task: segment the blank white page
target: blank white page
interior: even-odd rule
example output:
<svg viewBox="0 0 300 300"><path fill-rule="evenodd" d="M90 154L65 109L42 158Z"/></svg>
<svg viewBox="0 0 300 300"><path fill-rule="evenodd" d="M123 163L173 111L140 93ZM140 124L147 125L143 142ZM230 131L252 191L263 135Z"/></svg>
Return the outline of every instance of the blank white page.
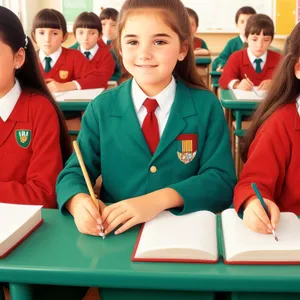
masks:
<svg viewBox="0 0 300 300"><path fill-rule="evenodd" d="M35 214L40 210L41 210L42 206L38 205L22 205L12 204L0 203L0 245L4 241L20 228Z"/></svg>
<svg viewBox="0 0 300 300"><path fill-rule="evenodd" d="M100 88L96 89L75 90L63 92L59 92L53 93L54 97L56 100L57 101L90 101L97 97L99 95L104 91L104 88Z"/></svg>
<svg viewBox="0 0 300 300"><path fill-rule="evenodd" d="M230 261L234 256L244 252L256 252L255 259L259 261L278 260L280 256L282 259L288 261L292 258L283 255L282 251L298 251L298 256L300 260L300 223L298 217L294 214L285 212L280 214L280 221L276 229L276 234L279 240L277 243L272 234L261 234L253 231L245 226L242 219L240 219L234 209L228 209L222 212L222 226L225 248L226 260ZM248 260L246 257L243 257L243 260ZM274 251L274 256L270 253ZM254 259L253 255L251 258L250 260Z"/></svg>
<svg viewBox="0 0 300 300"><path fill-rule="evenodd" d="M267 93L266 91L259 91L257 88L259 87L254 87L256 93L253 91L247 91L238 89L234 89L232 90L236 98L236 99L241 100L247 100L260 101L264 99L266 97Z"/></svg>
<svg viewBox="0 0 300 300"><path fill-rule="evenodd" d="M148 251L150 251L161 249L182 249L201 250L211 254L216 261L218 258L216 224L216 215L208 211L202 211L179 216L174 215L168 211L164 211L152 220L145 224L135 257L148 257L142 254ZM183 256L175 258L190 258L183 255ZM175 255L178 255L179 250ZM160 258L164 258L161 255Z"/></svg>

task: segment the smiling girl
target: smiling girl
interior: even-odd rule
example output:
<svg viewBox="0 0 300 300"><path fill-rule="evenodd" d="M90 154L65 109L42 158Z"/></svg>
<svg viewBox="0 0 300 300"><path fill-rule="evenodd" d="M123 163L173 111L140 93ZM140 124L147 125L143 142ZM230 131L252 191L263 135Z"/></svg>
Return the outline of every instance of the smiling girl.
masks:
<svg viewBox="0 0 300 300"><path fill-rule="evenodd" d="M222 211L232 203L232 191L236 180L229 142L228 131L221 106L214 94L206 89L196 70L192 44L192 35L187 12L180 0L157 1L153 0L127 0L120 13L116 46L122 58L123 66L134 77L115 89L107 91L91 102L83 118L82 129L78 137L79 145L92 182L102 173L103 181L99 202L101 209L101 215L94 205L89 195L77 158L73 155L58 178L57 189L59 206L65 214L68 210L74 217L75 223L79 231L86 234L99 235L101 221L105 228L105 235L113 231L118 234L139 223L149 221L164 210L170 209L177 214L185 214L199 210ZM113 203L109 207L104 203Z"/></svg>

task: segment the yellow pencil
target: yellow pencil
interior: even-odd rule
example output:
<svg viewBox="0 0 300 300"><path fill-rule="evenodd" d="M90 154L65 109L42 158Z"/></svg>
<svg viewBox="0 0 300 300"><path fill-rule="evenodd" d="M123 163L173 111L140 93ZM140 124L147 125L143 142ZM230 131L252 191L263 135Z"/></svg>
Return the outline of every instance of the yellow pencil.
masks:
<svg viewBox="0 0 300 300"><path fill-rule="evenodd" d="M77 141L74 141L73 144L74 149L77 157L87 186L91 197L95 205L99 212L100 209L98 200L96 198L91 182L87 171L83 160L81 152L78 145ZM103 225L101 223L101 233L103 234L102 236L103 240L105 238L104 229Z"/></svg>

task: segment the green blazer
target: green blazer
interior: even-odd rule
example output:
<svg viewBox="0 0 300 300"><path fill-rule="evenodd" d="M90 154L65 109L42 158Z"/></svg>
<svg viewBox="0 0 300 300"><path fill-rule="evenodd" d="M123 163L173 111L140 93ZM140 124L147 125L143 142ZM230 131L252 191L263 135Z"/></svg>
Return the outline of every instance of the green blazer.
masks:
<svg viewBox="0 0 300 300"><path fill-rule="evenodd" d="M122 73L122 68L113 49L110 50L110 51L113 57L116 64L115 65L115 69L113 74L110 80L115 81L117 81L120 77L121 79ZM77 41L75 44L69 47L69 48L79 50L79 44Z"/></svg>
<svg viewBox="0 0 300 300"><path fill-rule="evenodd" d="M219 55L213 62L212 66L212 70L215 71L218 67L220 64L223 68L224 67L228 60L230 55L236 51L242 49L244 44L240 37L241 36L238 36L234 38L230 40L229 40L222 52Z"/></svg>
<svg viewBox="0 0 300 300"><path fill-rule="evenodd" d="M106 91L101 94L88 105L82 120L82 127L78 137L78 141L92 184L101 173L103 177L103 183L100 195L101 200L108 203L112 203L126 199L139 196L164 188L169 187L177 191L182 197L184 201L184 207L173 211L184 214L200 210L209 210L218 213L232 204L233 190L236 180L234 166L230 147L228 129L220 103L212 92L188 87L181 81L177 80L176 94L167 123L160 140L157 150L152 157L144 137L135 110L131 96L131 88L132 78L114 89ZM89 193L75 154L73 153L57 180L57 193L59 208L63 210L64 204L73 196L78 193ZM192 144L194 158L188 163L183 163L182 154L186 154L183 145L183 140L193 140Z"/></svg>

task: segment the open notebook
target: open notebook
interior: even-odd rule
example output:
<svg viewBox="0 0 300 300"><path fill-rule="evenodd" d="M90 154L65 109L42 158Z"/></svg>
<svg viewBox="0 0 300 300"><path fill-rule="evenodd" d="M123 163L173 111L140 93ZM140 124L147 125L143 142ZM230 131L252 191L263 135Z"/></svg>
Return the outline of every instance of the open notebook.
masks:
<svg viewBox="0 0 300 300"><path fill-rule="evenodd" d="M91 89L79 90L75 90L63 92L57 92L53 93L55 100L59 102L60 101L65 101L84 102L88 102L92 100L102 93L104 90L104 88L99 88L97 89Z"/></svg>
<svg viewBox="0 0 300 300"><path fill-rule="evenodd" d="M213 263L217 262L220 256L224 257L224 262L230 264L300 264L300 222L295 214L289 213L281 213L281 218L276 231L279 241L275 241L273 235L255 233L246 227L238 216L234 209L227 209L221 215L216 217L213 213L206 211L202 211L181 216L177 216L168 211L162 213L152 220L144 224L141 229L133 252L132 261L165 262L186 262Z"/></svg>
<svg viewBox="0 0 300 300"><path fill-rule="evenodd" d="M24 205L10 204L0 203L0 258L4 257L8 254L24 240L43 222L41 214L41 210L42 206L32 205Z"/></svg>
<svg viewBox="0 0 300 300"><path fill-rule="evenodd" d="M262 91L257 89L259 88L255 86L252 91L248 91L237 89L233 89L232 91L236 99L240 100L259 101L263 100L266 96L267 95L267 91Z"/></svg>

